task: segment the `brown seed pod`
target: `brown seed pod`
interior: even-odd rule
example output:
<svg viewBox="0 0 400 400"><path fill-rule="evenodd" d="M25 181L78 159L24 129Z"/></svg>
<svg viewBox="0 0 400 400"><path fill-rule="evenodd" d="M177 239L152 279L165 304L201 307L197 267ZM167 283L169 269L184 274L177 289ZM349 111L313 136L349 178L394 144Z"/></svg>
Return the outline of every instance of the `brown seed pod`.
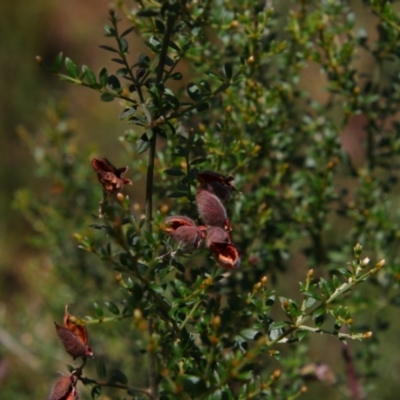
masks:
<svg viewBox="0 0 400 400"><path fill-rule="evenodd" d="M230 223L227 217L226 211L220 199L215 195L203 189L198 189L196 196L197 204L199 213L205 225L210 226L217 226L224 229L228 230L232 230Z"/></svg>
<svg viewBox="0 0 400 400"><path fill-rule="evenodd" d="M63 320L63 325L70 331L79 338L81 342L85 345L87 345L88 341L88 335L87 330L85 325L77 323L77 318L68 313L68 305L66 305L65 308L65 312Z"/></svg>
<svg viewBox="0 0 400 400"><path fill-rule="evenodd" d="M212 243L210 248L214 253L216 257L217 261L223 268L228 269L232 269L237 268L240 264L240 259L239 254L237 249L233 243Z"/></svg>
<svg viewBox="0 0 400 400"><path fill-rule="evenodd" d="M93 352L90 346L85 345L78 336L77 336L67 328L63 326L59 325L55 322L56 331L62 342L66 352L72 356L74 360L79 357L93 357Z"/></svg>
<svg viewBox="0 0 400 400"><path fill-rule="evenodd" d="M70 376L62 376L56 380L52 388L49 398L49 400L79 400L79 394L75 387L77 380L76 376L72 375Z"/></svg>
<svg viewBox="0 0 400 400"><path fill-rule="evenodd" d="M228 233L223 229L219 227L211 227L207 229L206 238L206 246L209 247L216 243L221 244L226 244L231 243L231 241Z"/></svg>
<svg viewBox="0 0 400 400"><path fill-rule="evenodd" d="M225 177L225 176L216 172L208 170L204 170L197 173L197 178L200 183L201 188L210 192L216 195L219 199L225 203L232 199L233 195L233 191L237 191L237 189L230 183L235 179L231 176Z"/></svg>
<svg viewBox="0 0 400 400"><path fill-rule="evenodd" d="M165 223L168 225L165 229L173 238L175 240L183 245L183 247L187 249L192 248L196 249L200 246L203 239L204 238L203 227L197 227L194 221L187 217L183 216L170 216L165 219Z"/></svg>
<svg viewBox="0 0 400 400"><path fill-rule="evenodd" d="M112 165L110 161L105 158L93 158L91 161L92 166L96 172L97 176L105 191L109 194L117 192L122 189L124 185L130 185L132 184L131 180L121 177L121 175L127 171L128 167L117 168Z"/></svg>

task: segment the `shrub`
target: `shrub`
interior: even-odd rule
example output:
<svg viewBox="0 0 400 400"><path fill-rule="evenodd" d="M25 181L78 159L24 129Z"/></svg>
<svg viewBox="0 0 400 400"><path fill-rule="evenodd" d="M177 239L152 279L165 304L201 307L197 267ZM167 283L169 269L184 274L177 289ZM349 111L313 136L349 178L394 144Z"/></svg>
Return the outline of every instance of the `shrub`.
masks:
<svg viewBox="0 0 400 400"><path fill-rule="evenodd" d="M94 315L82 318L67 313L57 331L68 353L84 359L81 365L70 366L70 376L57 380L51 399L60 400L67 391L71 397L82 383L90 388L93 399L108 389L114 398L207 399L294 398L306 392L309 377L331 384L337 381L330 358L315 360L307 352L318 334L333 335L340 341L345 368L337 374L349 379L338 386L356 400L369 389L366 380L374 369L376 338L364 343L357 364L347 342L351 339L367 339L388 325L381 312L398 302L397 283L400 264L396 249L399 235L394 207L396 189L400 131L395 115L400 97L400 76L397 71L400 19L388 1L364 1L364 11L374 14L378 35L362 26L351 6L345 1L302 1L278 3L275 11L269 2L168 1L134 5L119 1L111 8L103 48L115 63L115 72L102 67L98 74L60 54L50 67L38 56L37 61L65 81L97 91L102 102L119 101L123 109L119 117L132 126L120 139L130 159L128 172L119 160L108 160L102 155L71 151L71 133L61 111L53 108L51 127L44 136L46 153L39 165L44 176L53 183L56 193L41 200L23 190L17 196L17 205L34 221L64 280L72 290L69 302L94 303ZM135 204L122 186L132 183L135 190L139 178L145 177L145 205ZM82 329L89 331L95 359L86 361L86 342L78 338ZM376 310L376 324L363 318L364 309ZM139 37L147 49L139 54L131 48ZM132 24L126 31L119 28L121 15ZM365 71L356 58L369 59L370 68ZM323 86L326 94L315 92L313 85ZM368 291L358 288L367 279ZM299 290L292 282L301 279ZM376 293L384 299L380 306Z"/></svg>

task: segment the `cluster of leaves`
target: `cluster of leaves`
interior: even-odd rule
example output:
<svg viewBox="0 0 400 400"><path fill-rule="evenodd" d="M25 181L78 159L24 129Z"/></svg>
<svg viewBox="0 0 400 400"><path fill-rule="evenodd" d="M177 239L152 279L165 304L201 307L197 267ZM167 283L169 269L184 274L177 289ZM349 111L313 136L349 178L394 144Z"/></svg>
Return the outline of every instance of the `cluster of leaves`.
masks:
<svg viewBox="0 0 400 400"><path fill-rule="evenodd" d="M98 379L78 376L83 383L91 386L94 398L107 386L123 389L134 398L188 399L255 398L295 398L306 390L298 364L288 366L277 345L305 340L309 332L331 334L342 340L370 338L369 330L353 331L353 316L369 299L367 294L343 297L366 279L373 281L385 297L385 307L395 302L400 260L395 250L400 236L391 206L399 152L399 126L392 116L400 101L399 74L390 63L398 58L398 35L399 19L388 2L370 1L365 7L378 18L379 40L369 40L366 29L356 29L354 13L347 1L297 1L286 14L258 1L228 2L169 0L128 10L121 0L110 13L110 25L105 26L106 36L114 40L114 45L102 45L119 67L113 75L103 68L97 76L87 65L80 68L69 58L64 59L66 73L62 72L62 54L49 69L62 79L98 91L102 101L120 100L124 109L120 117L135 126L123 136L125 148L132 153L131 170L146 171L145 216L136 216L129 197L120 193L101 205L101 213L92 227L98 230L76 234L81 249L98 257L118 272L118 300L109 301L115 294L108 292L107 307L113 316L106 316L102 307L96 302L96 317L85 320L88 325L130 319L138 338L134 347L138 358L146 355L149 374L148 387L130 386L127 377L118 371L119 380L107 384L105 364L100 363ZM243 193L233 201L229 218L235 227L232 236L243 262L239 272L224 276L216 263L204 253L188 259L162 256L170 246L161 224L168 209L197 219L193 190L199 165L235 177L235 184ZM280 297L268 283L267 274L276 279L298 255L305 256L308 271L298 293ZM343 146L340 135L358 116L366 127L366 149L359 167ZM325 102L307 92L301 78L311 63L323 72L328 98ZM361 48L372 56L377 75L358 70L353 61ZM138 34L149 49L131 62L129 37ZM370 269L368 257L362 259L359 241L375 259L390 255L387 269L382 259ZM271 356L292 371L284 381L271 362ZM133 26L120 33L117 10L125 14ZM56 230L39 206L36 211L49 234ZM96 210L94 193L90 192L86 215ZM62 198L51 204L56 211L61 207ZM147 152L148 160L137 159L137 153ZM184 71L189 68L196 79L188 79ZM352 249L355 259L344 269ZM61 239L52 245L64 249ZM378 77L387 74L389 85ZM277 307L284 315L276 318ZM30 210L36 205L29 204L23 209ZM66 179L75 188L74 179Z"/></svg>

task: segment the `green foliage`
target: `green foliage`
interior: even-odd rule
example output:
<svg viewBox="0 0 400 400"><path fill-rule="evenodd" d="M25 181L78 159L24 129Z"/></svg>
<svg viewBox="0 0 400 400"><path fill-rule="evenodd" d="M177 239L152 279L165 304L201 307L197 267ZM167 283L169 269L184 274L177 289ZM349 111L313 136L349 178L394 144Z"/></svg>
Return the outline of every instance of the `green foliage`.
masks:
<svg viewBox="0 0 400 400"><path fill-rule="evenodd" d="M258 1L235 2L183 1L139 2L136 10L119 0L109 14L110 24L105 26L107 44L100 46L117 66L112 72L103 67L99 73L60 54L48 69L65 81L97 91L103 102L119 100L123 109L119 118L132 125L121 140L130 157L129 170L146 179L144 216L137 212L129 196L100 194L100 186L95 187L87 153L69 150L71 134L59 112L42 148L39 172L57 185L57 195L40 199L20 190L15 202L39 231L43 242L61 271L68 270L63 276L81 302L93 299L94 313L83 320L89 331L97 324L117 329L117 322L130 321L123 331L119 353L110 344L96 365L97 379L85 362L73 372L83 384L90 387L93 399L109 388L120 389L123 397L162 399L206 399L295 398L306 391L304 366L313 364L304 352L317 333L333 336L342 341L371 338L372 322L362 328L354 321L368 306L378 311L376 292L384 299L379 311L398 303L398 281L400 261L396 251L399 235L395 202L400 125L393 115L398 110L400 91L398 70L399 18L389 2L369 1L363 6L378 18L378 40L369 39L370 32L356 26L356 15L347 1L293 1L288 12L280 5L280 13ZM233 229L231 236L242 260L239 270L225 272L203 248L184 255L165 231L164 220L167 214L186 215L198 221L196 198L197 173L205 168L233 176L240 191L226 207ZM341 138L357 120L365 129L365 153L359 163L349 152ZM321 71L328 98L322 99L304 83L306 72ZM287 292L277 285L296 267L304 272L299 291ZM355 61L361 49L370 56L374 71L363 72ZM376 357L372 346L365 343L364 366L358 376L368 372ZM147 46L143 54L133 50L135 35ZM359 290L359 285L367 280L375 285L375 292ZM133 26L121 32L119 16L124 15ZM362 379L349 388L354 399L364 383ZM118 369L108 368L122 358L127 347L131 352ZM134 365L140 368L140 379L131 373ZM354 366L354 359L344 356L347 366ZM107 285L115 274L118 287ZM310 375L327 382L318 375L316 367ZM143 378L144 364L148 372L148 382ZM37 144L31 143L32 150L37 153ZM363 246L368 256L361 256Z"/></svg>

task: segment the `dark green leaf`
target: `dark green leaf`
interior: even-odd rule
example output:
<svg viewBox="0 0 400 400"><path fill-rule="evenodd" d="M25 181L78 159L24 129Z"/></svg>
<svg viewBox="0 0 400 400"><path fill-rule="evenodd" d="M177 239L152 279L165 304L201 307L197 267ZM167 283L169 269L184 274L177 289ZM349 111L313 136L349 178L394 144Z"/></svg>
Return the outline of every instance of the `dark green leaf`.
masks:
<svg viewBox="0 0 400 400"><path fill-rule="evenodd" d="M97 317L102 318L104 315L103 309L97 304L99 303L94 303L95 312L97 316Z"/></svg>
<svg viewBox="0 0 400 400"><path fill-rule="evenodd" d="M160 9L158 8L146 8L148 9L143 9L139 11L136 15L138 17L154 17L159 15L160 11Z"/></svg>
<svg viewBox="0 0 400 400"><path fill-rule="evenodd" d="M100 99L102 100L100 101L106 102L110 102L114 100L115 96L110 93L106 92L107 93L102 93Z"/></svg>
<svg viewBox="0 0 400 400"><path fill-rule="evenodd" d="M141 68L148 68L150 64L150 58L145 54L141 53L139 56L138 66Z"/></svg>
<svg viewBox="0 0 400 400"><path fill-rule="evenodd" d="M96 83L96 77L94 73L90 68L83 64L82 69L85 75L85 78L88 84L91 85L95 85Z"/></svg>
<svg viewBox="0 0 400 400"><path fill-rule="evenodd" d="M201 99L201 92L199 88L196 84L192 83L189 83L187 87L187 92L190 98L193 100L197 101Z"/></svg>
<svg viewBox="0 0 400 400"><path fill-rule="evenodd" d="M123 38L120 38L119 42L120 46L120 50L122 53L126 53L128 50L128 43L126 39L122 37Z"/></svg>
<svg viewBox="0 0 400 400"><path fill-rule="evenodd" d="M233 72L232 65L228 63L225 63L224 68L224 70L226 78L230 80L232 78Z"/></svg>
<svg viewBox="0 0 400 400"><path fill-rule="evenodd" d="M121 120L126 118L129 117L135 113L136 109L136 107L131 107L126 109L121 113L120 118Z"/></svg>
<svg viewBox="0 0 400 400"><path fill-rule="evenodd" d="M140 154L146 151L150 146L150 142L147 140L139 139L137 142L137 147L136 145L137 151L137 153Z"/></svg>
<svg viewBox="0 0 400 400"><path fill-rule="evenodd" d="M124 31L120 36L121 37L123 37L127 35L132 32L135 28L135 26L133 26L129 28Z"/></svg>
<svg viewBox="0 0 400 400"><path fill-rule="evenodd" d="M104 67L103 67L100 72L99 75L99 81L102 87L105 87L107 84L108 76L108 72L106 68Z"/></svg>
<svg viewBox="0 0 400 400"><path fill-rule="evenodd" d="M158 32L162 34L164 34L165 30L165 26L163 22L157 19L155 21L155 25Z"/></svg>
<svg viewBox="0 0 400 400"><path fill-rule="evenodd" d="M106 45L100 45L99 47L108 51L118 53L120 52L116 49L110 46Z"/></svg>
<svg viewBox="0 0 400 400"><path fill-rule="evenodd" d="M181 50L180 48L175 42L171 41L169 43L169 47L170 47L178 52L182 51Z"/></svg>
<svg viewBox="0 0 400 400"><path fill-rule="evenodd" d="M116 315L119 315L120 313L119 309L116 305L115 303L111 302L105 302L105 304L108 310L112 313Z"/></svg>
<svg viewBox="0 0 400 400"><path fill-rule="evenodd" d="M170 75L170 79L175 80L180 80L184 77L183 76L180 72L176 72Z"/></svg>
<svg viewBox="0 0 400 400"><path fill-rule="evenodd" d="M77 66L70 58L66 57L65 60L65 66L67 70L71 77L76 79L79 78L79 71Z"/></svg>
<svg viewBox="0 0 400 400"><path fill-rule="evenodd" d="M110 75L108 78L107 82L110 87L114 90L117 90L121 88L121 85L118 79L115 75Z"/></svg>
<svg viewBox="0 0 400 400"><path fill-rule="evenodd" d="M194 159L190 162L190 165L197 165L203 163L207 161L207 158L201 157Z"/></svg>

